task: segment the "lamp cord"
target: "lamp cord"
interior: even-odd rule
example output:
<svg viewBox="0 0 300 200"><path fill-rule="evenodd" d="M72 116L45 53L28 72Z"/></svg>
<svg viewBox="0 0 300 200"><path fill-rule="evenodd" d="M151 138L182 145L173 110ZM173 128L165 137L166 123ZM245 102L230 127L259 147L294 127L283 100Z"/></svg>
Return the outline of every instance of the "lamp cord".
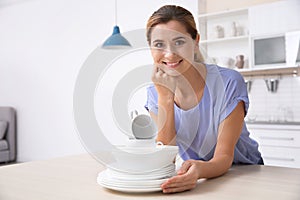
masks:
<svg viewBox="0 0 300 200"><path fill-rule="evenodd" d="M115 25L117 25L117 0L115 0Z"/></svg>

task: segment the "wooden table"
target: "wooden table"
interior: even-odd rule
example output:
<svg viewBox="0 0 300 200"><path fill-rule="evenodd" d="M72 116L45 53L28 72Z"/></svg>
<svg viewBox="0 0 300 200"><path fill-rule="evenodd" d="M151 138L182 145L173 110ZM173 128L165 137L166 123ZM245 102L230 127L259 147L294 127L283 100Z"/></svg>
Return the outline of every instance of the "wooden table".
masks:
<svg viewBox="0 0 300 200"><path fill-rule="evenodd" d="M249 165L232 167L224 176L218 178L207 180L201 180L196 188L190 191L174 194L164 194L160 192L151 193L135 194L117 192L106 189L97 184L96 180L98 173L105 168L95 160L89 154L64 157L43 161L37 161L5 166L0 166L0 200L84 200L94 200L135 199L166 199L179 200L198 199L207 200L214 199L218 200L235 199L256 199L300 200L300 169L287 168L264 166L254 166Z"/></svg>

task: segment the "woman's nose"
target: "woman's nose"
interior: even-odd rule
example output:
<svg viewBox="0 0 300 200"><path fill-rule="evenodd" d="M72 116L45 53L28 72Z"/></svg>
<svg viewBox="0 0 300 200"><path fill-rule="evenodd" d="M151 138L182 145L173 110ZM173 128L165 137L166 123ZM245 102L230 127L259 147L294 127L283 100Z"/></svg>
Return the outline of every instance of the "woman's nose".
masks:
<svg viewBox="0 0 300 200"><path fill-rule="evenodd" d="M175 49L171 47L169 47L165 49L164 52L164 56L167 57L174 56L175 54Z"/></svg>

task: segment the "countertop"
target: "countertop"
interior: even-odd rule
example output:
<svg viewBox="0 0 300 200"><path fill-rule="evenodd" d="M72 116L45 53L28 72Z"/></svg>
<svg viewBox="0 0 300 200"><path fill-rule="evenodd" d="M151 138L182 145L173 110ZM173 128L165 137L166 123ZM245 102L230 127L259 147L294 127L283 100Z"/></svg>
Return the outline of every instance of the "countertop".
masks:
<svg viewBox="0 0 300 200"><path fill-rule="evenodd" d="M53 200L92 200L107 199L111 200L120 199L170 199L175 200L202 199L206 200L215 199L229 200L240 199L271 199L300 200L300 169L253 165L244 165L234 166L224 175L217 178L206 180L200 180L196 188L187 192L172 194L164 194L160 192L136 194L116 192L111 190L106 189L97 184L96 180L98 173L105 169L105 168L88 154L57 158L43 161L37 161L5 166L0 166L0 200Z"/></svg>
<svg viewBox="0 0 300 200"><path fill-rule="evenodd" d="M256 125L254 124L263 125L284 125L282 126L287 125L293 125L300 126L300 122L296 121L285 121L287 122L283 121L251 121L249 120L244 122L247 124L251 124Z"/></svg>

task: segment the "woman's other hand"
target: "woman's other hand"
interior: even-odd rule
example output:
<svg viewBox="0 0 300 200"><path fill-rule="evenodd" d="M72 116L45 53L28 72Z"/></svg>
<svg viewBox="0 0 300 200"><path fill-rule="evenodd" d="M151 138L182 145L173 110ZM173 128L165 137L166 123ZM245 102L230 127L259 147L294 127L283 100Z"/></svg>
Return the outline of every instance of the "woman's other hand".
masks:
<svg viewBox="0 0 300 200"><path fill-rule="evenodd" d="M199 168L200 162L195 160L188 160L183 163L181 167L177 173L177 175L169 179L164 183L161 186L163 193L170 193L181 192L195 188L197 184L197 180L199 179Z"/></svg>

